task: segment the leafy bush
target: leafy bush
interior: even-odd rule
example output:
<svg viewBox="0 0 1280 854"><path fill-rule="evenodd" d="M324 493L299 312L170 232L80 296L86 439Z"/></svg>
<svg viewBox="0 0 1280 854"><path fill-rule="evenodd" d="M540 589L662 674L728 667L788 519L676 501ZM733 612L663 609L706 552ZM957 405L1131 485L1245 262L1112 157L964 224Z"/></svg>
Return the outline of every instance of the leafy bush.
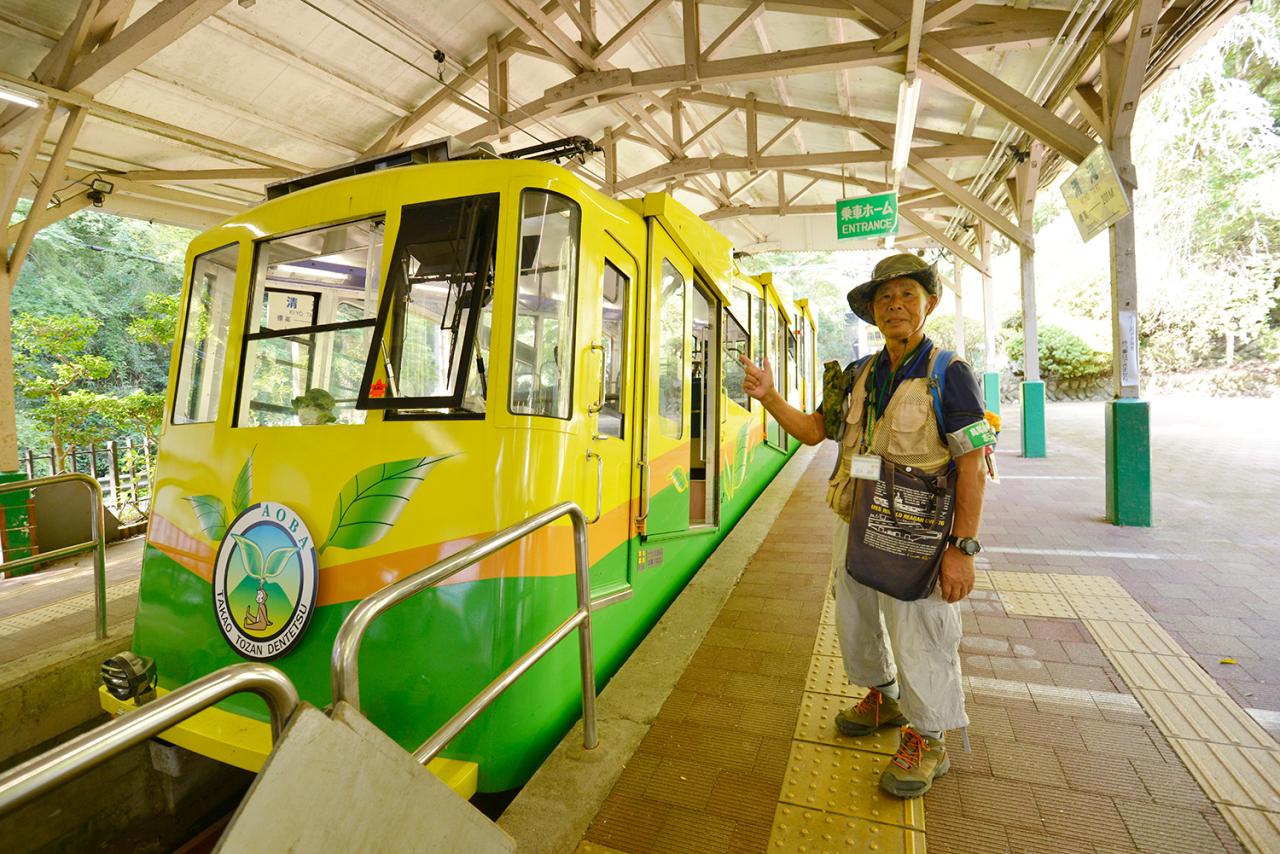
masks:
<svg viewBox="0 0 1280 854"><path fill-rule="evenodd" d="M985 370L985 343L982 323L974 318L965 317L965 328L966 361L978 372ZM925 328L926 335L941 349L956 350L954 313L930 316Z"/></svg>
<svg viewBox="0 0 1280 854"><path fill-rule="evenodd" d="M1111 355L1096 351L1078 336L1061 326L1049 324L1038 329L1038 348L1041 374L1045 377L1064 380L1088 379L1103 376L1111 370ZM1006 341L1006 348L1014 373L1022 375L1023 346L1022 337L1010 335Z"/></svg>

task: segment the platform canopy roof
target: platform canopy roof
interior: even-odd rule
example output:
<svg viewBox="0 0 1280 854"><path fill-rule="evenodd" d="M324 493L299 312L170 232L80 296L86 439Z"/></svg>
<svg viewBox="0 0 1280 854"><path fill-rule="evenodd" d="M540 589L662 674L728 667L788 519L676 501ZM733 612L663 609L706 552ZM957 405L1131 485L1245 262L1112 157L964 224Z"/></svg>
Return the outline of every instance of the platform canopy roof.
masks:
<svg viewBox="0 0 1280 854"><path fill-rule="evenodd" d="M49 202L37 216L42 223L89 204L89 186L96 177L111 182L106 210L204 228L260 200L267 182L446 135L508 151L570 135L586 136L603 149L572 167L593 185L622 196L664 189L724 230L742 249L836 249L833 202L900 184L903 244L939 244L975 264L973 224L982 222L1016 242L1030 240L1014 217L1007 177L1032 144L1044 145L1042 184L1062 165L1080 161L1115 126L1131 122L1138 97L1202 42L1242 0L546 0L0 0L0 89L34 97L37 109L0 102L0 167L20 174L14 186L29 198L52 168ZM913 141L905 169L892 169L894 140L907 132ZM902 96L905 80L917 80L919 105L913 122ZM22 151L36 145L37 156L24 164Z"/></svg>

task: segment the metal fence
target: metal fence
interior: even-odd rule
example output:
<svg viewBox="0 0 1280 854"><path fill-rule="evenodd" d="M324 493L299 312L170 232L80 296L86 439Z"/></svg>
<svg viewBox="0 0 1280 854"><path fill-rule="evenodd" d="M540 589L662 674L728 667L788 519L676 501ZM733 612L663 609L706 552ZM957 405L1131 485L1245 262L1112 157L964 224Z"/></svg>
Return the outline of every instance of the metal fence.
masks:
<svg viewBox="0 0 1280 854"><path fill-rule="evenodd" d="M20 464L30 479L68 472L87 473L101 484L105 505L119 519L126 524L147 519L151 495L151 475L156 452L155 441L128 439L89 446L64 448L60 456L55 448L39 451L28 449L20 451Z"/></svg>

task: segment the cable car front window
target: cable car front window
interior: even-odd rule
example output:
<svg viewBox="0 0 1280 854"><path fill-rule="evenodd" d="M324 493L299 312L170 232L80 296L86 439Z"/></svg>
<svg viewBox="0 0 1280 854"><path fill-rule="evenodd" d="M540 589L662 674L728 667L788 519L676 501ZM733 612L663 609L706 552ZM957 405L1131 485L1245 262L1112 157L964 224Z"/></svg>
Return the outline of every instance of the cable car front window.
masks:
<svg viewBox="0 0 1280 854"><path fill-rule="evenodd" d="M499 206L497 194L429 202L405 207L389 274L387 291L380 309L375 337L375 350L366 364L360 398L360 407L393 410L396 417L483 414L488 382L488 354Z"/></svg>
<svg viewBox="0 0 1280 854"><path fill-rule="evenodd" d="M358 424L365 421L365 413L356 407L360 380L371 340L379 291L384 221L381 217L269 239L256 246L253 292L246 332L237 426L309 426L333 423Z"/></svg>
<svg viewBox="0 0 1280 854"><path fill-rule="evenodd" d="M525 190L522 198L519 263L513 349L510 411L516 414L569 418L570 413L572 375L574 354L574 330L580 214L578 204L566 198L541 190Z"/></svg>

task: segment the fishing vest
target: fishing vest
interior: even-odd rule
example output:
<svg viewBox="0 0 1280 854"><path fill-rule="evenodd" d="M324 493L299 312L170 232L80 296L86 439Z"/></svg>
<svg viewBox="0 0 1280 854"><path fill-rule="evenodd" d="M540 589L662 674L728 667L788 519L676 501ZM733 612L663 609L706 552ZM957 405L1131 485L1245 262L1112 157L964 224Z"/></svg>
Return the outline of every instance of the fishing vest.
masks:
<svg viewBox="0 0 1280 854"><path fill-rule="evenodd" d="M893 394L883 416L877 424L867 453L878 454L898 466L912 466L927 474L933 474L946 467L953 457L938 429L930 383L939 349L933 348L924 377L904 379ZM866 376L876 360L873 356L856 376L846 404L844 430L839 438L840 454L836 467L828 481L827 504L843 521L849 521L854 487L850 474L853 457L858 454L864 431L863 419L866 399Z"/></svg>

